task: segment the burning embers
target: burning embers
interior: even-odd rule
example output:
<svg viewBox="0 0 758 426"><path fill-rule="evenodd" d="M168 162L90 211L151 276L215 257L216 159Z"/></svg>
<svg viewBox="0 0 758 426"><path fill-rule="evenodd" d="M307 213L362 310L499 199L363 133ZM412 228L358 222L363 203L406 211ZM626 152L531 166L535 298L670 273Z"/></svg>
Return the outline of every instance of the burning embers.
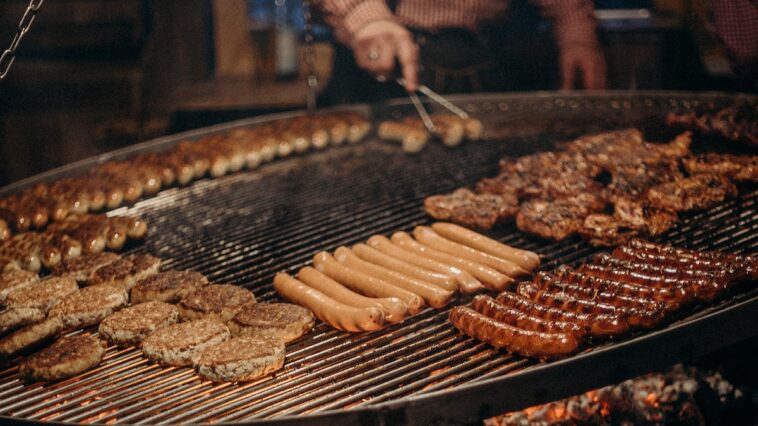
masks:
<svg viewBox="0 0 758 426"><path fill-rule="evenodd" d="M689 424L698 425L711 424L714 420L713 416L726 409L735 406L734 402L744 397L741 391L735 388L718 373L707 374L695 368L677 365L670 372L649 374L614 385L587 392L570 398L509 413L486 420L484 425L491 426L531 425L612 425L627 424L634 425Z"/></svg>

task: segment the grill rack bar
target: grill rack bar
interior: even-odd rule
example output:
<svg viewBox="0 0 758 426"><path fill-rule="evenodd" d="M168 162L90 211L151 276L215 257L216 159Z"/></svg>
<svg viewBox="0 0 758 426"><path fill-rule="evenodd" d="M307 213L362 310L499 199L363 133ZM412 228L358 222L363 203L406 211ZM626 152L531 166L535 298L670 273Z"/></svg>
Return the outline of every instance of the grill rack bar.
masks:
<svg viewBox="0 0 758 426"><path fill-rule="evenodd" d="M749 291L677 320L657 332L633 336L623 342L599 346L567 360L545 364L501 353L455 332L446 322L447 311L427 310L405 322L376 333L349 335L319 325L309 336L288 346L286 367L272 377L245 384L214 384L200 380L189 369L163 368L144 360L136 350L109 348L104 364L96 369L61 383L24 385L18 381L15 367L0 372L0 415L56 422L149 423L267 421L298 424L306 415L310 423L425 423L435 420L468 421L624 379L638 370L656 368L685 358L678 352L692 343L693 334L702 331L705 339L692 351L693 356L755 332L743 327L751 318L758 319L758 292ZM416 158L406 157L393 148L374 142L361 146L346 146L265 165L257 171L197 182L186 188L171 188L154 197L108 214L143 214L154 229L143 246L132 247L132 252L149 252L164 257L168 268L194 268L218 282L233 282L252 289L262 302L275 299L270 280L279 269L293 271L309 262L314 252L360 241L375 233L387 233L431 222L418 207L427 194L448 191L496 172L496 160L506 154L517 155L550 148L556 138L538 134L465 146L453 153L435 146ZM457 102L491 123L499 123L498 111L509 111L508 116L549 121L568 117L573 123L576 110L596 122L577 131L584 132L597 124L608 129L652 115L658 118L642 122L665 139L666 131L655 127L664 109L689 107L706 98L729 103L733 97L711 94L692 101L692 95L618 95L614 97L557 96L529 98L502 96L464 97ZM700 249L718 248L734 252L755 253L758 246L758 191L749 189L742 197L705 212L691 215L660 240ZM506 225L495 233L500 241L541 252L545 256L544 268L582 261L598 251L576 238L554 244L531 238ZM573 372L579 377L564 387L540 389L534 383L551 383ZM710 329L731 319L736 323L727 339ZM645 358L651 347L672 348L673 357ZM618 364L619 355L638 355L639 361ZM590 360L601 368L588 369Z"/></svg>

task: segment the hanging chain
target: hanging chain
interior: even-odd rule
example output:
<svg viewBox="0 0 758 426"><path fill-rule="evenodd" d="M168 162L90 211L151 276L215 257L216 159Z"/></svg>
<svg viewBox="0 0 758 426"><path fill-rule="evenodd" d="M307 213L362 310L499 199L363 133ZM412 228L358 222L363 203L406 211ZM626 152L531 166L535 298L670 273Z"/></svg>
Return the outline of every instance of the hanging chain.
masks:
<svg viewBox="0 0 758 426"><path fill-rule="evenodd" d="M305 60L306 64L307 80L306 78L307 90L306 97L307 109L309 113L314 113L316 109L316 102L318 79L316 73L316 67L315 63L316 57L314 42L313 25L310 2L307 0L303 0L302 6L304 17Z"/></svg>
<svg viewBox="0 0 758 426"><path fill-rule="evenodd" d="M20 42L29 30L35 18L38 11L44 0L31 0L18 26L17 31L8 49L5 50L0 57L0 80L4 79L8 73L15 59L15 55Z"/></svg>

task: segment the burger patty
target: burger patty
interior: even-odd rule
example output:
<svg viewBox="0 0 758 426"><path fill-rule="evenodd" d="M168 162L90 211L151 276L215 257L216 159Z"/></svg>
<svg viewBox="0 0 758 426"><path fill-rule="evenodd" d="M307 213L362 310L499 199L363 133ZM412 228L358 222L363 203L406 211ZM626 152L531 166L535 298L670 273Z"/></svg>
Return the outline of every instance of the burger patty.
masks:
<svg viewBox="0 0 758 426"><path fill-rule="evenodd" d="M685 211L708 209L722 203L726 198L737 195L737 188L733 183L722 177L714 174L697 174L686 178L678 179L672 182L659 185L652 188L648 191L648 200L653 206L678 212Z"/></svg>
<svg viewBox="0 0 758 426"><path fill-rule="evenodd" d="M66 328L63 322L60 318L49 318L44 321L27 326L20 329L1 339L0 340L0 359L4 360L26 349L37 345L63 332Z"/></svg>
<svg viewBox="0 0 758 426"><path fill-rule="evenodd" d="M131 290L131 299L133 304L151 301L160 301L170 303L177 303L184 297L191 292L199 288L208 284L208 279L200 273L193 271L166 271L140 280Z"/></svg>
<svg viewBox="0 0 758 426"><path fill-rule="evenodd" d="M67 296L75 292L79 289L75 279L64 277L52 277L28 285L10 292L6 298L5 303L9 308L36 308L41 310L47 312Z"/></svg>
<svg viewBox="0 0 758 426"><path fill-rule="evenodd" d="M48 381L57 380L73 376L93 368L100 364L106 351L105 346L100 340L87 333L83 333L78 335L62 337L52 344L22 361L19 367L19 374L27 380Z"/></svg>
<svg viewBox="0 0 758 426"><path fill-rule="evenodd" d="M114 262L100 268L95 271L90 282L91 285L117 285L129 290L139 281L149 276L157 274L160 268L161 259L148 255L130 255L119 259Z"/></svg>
<svg viewBox="0 0 758 426"><path fill-rule="evenodd" d="M22 270L14 270L16 271L11 271L0 274L0 303L4 303L9 293L13 291L29 285L39 281L39 275L33 272Z"/></svg>
<svg viewBox="0 0 758 426"><path fill-rule="evenodd" d="M227 284L210 284L192 291L183 298L178 305L180 316L183 320L204 319L214 320L225 323L231 319L246 305L251 304L256 302L254 295L248 290L238 286Z"/></svg>
<svg viewBox="0 0 758 426"><path fill-rule="evenodd" d="M178 322L178 310L174 305L154 301L138 304L121 310L107 317L100 323L99 332L108 342L121 346L137 345L149 335L158 329Z"/></svg>
<svg viewBox="0 0 758 426"><path fill-rule="evenodd" d="M8 332L23 326L39 322L45 319L45 313L41 310L37 308L29 308L23 307L21 308L10 308L0 312L0 334L4 334Z"/></svg>
<svg viewBox="0 0 758 426"><path fill-rule="evenodd" d="M216 321L206 320L197 320L170 325L157 330L142 341L142 352L151 360L164 364L174 366L191 366L194 356L205 348L221 342L229 338L230 334L228 327Z"/></svg>
<svg viewBox="0 0 758 426"><path fill-rule="evenodd" d="M64 260L52 269L52 273L59 276L70 277L81 283L87 283L92 280L95 271L112 263L120 259L117 254L109 252L101 252L97 253L89 253L75 258Z"/></svg>
<svg viewBox="0 0 758 426"><path fill-rule="evenodd" d="M60 318L67 328L79 328L97 324L117 310L127 305L128 301L128 294L123 287L111 285L98 285L83 288L70 294L58 303L49 313L49 318Z"/></svg>
<svg viewBox="0 0 758 426"><path fill-rule="evenodd" d="M450 194L429 196L424 201L424 208L427 213L438 220L449 220L483 229L490 229L497 223L515 216L518 209L518 198L512 194L477 194L465 188L461 188Z"/></svg>
<svg viewBox="0 0 758 426"><path fill-rule="evenodd" d="M311 311L298 305L283 303L257 303L246 306L227 323L233 335L238 336L269 336L282 340L286 343L296 339L309 331L314 325L314 317Z"/></svg>
<svg viewBox="0 0 758 426"><path fill-rule="evenodd" d="M267 375L278 370L283 366L285 355L285 349L283 341L260 336L256 337L245 336L236 337L208 347L199 352L194 362L194 367L200 376L213 381L250 381Z"/></svg>

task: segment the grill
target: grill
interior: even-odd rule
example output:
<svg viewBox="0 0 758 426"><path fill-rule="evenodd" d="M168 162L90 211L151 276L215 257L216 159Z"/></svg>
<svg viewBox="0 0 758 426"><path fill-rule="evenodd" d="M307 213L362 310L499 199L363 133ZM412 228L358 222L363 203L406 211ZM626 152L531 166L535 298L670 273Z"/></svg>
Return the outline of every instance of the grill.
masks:
<svg viewBox="0 0 758 426"><path fill-rule="evenodd" d="M143 359L138 350L110 347L100 367L65 381L48 384L22 384L15 367L0 371L0 412L3 421L41 421L71 423L176 423L273 421L279 423L345 423L380 424L448 422L470 422L505 411L560 398L692 358L755 335L758 318L758 290L747 288L716 305L687 312L660 330L597 346L569 359L542 364L495 350L457 332L447 321L447 310L426 310L404 322L375 333L345 334L320 324L309 335L288 346L285 367L271 377L244 384L216 384L200 380L190 369L162 367ZM451 98L484 121L490 136L487 141L467 144L452 151L433 145L417 156L406 156L396 147L375 140L277 161L259 169L162 191L157 196L108 214L140 214L148 219L152 230L145 243L128 249L162 256L168 269L197 269L215 282L238 284L251 289L261 302L277 298L270 283L277 270L297 271L318 251L365 240L369 236L432 223L420 208L424 196L472 184L479 178L497 173L497 160L505 155L520 155L551 148L553 141L567 139L580 133L623 126L641 126L652 140L666 140L676 133L661 124L667 111L696 108L707 103L724 104L735 101L733 95L670 93L613 93L605 95L506 95L462 96ZM659 240L695 249L717 249L737 253L755 253L758 245L758 188L746 187L741 197L705 212L685 215L679 225ZM492 234L505 243L537 251L545 257L543 269L581 261L598 251L577 238L553 244L529 237L506 224ZM265 120L270 116L169 137L75 164L7 187L1 193L8 193L41 180L79 172L96 161L126 156L135 151L158 150L175 142ZM411 112L407 103L399 101L370 110L375 118ZM368 113L370 107L362 105L355 108Z"/></svg>

